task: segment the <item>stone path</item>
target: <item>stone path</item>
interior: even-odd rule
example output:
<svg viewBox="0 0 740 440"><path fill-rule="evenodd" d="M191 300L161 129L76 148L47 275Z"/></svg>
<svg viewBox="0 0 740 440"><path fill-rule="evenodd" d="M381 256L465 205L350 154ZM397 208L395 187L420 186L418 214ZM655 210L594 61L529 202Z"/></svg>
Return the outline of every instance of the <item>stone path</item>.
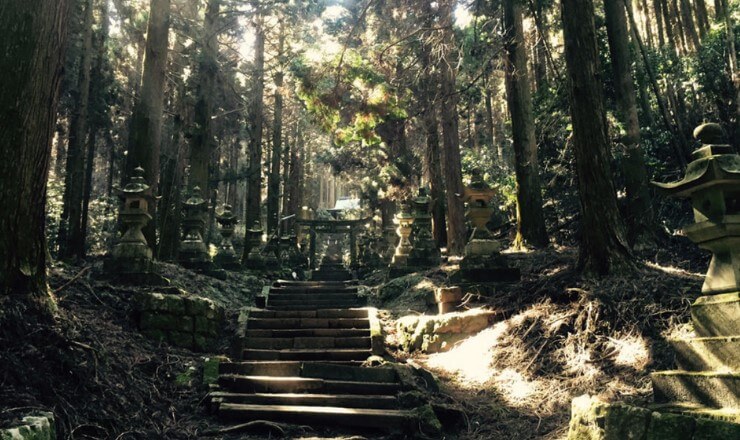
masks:
<svg viewBox="0 0 740 440"><path fill-rule="evenodd" d="M386 367L361 367L362 363L372 354L371 328L375 313L374 309L361 308L366 302L358 294L358 286L341 266L324 267L313 278L322 281L278 281L270 288L265 309L251 312L248 318L241 361L221 364L217 390L211 393L212 402L217 408L217 414L225 422L236 423L258 420L313 425L411 430L419 424L414 412L401 409L397 397L401 389L395 369Z"/></svg>

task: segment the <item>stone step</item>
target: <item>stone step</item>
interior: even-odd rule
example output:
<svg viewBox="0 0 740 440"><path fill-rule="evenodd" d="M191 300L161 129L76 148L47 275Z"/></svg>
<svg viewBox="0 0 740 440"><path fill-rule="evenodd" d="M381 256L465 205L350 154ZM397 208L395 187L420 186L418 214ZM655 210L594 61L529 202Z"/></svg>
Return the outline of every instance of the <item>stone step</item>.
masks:
<svg viewBox="0 0 740 440"><path fill-rule="evenodd" d="M287 293L282 292L278 293L271 293L268 297L268 302L276 300L287 301L296 301L300 302L309 301L353 301L361 298L355 293L331 293L327 292L319 293Z"/></svg>
<svg viewBox="0 0 740 440"><path fill-rule="evenodd" d="M314 309L343 308L355 308L364 306L366 301L358 299L330 300L313 299L299 300L288 300L274 299L270 298L267 302L267 308L276 310L286 308L292 311L294 307L298 307L298 310L308 310L303 307L311 307Z"/></svg>
<svg viewBox="0 0 740 440"><path fill-rule="evenodd" d="M286 360L309 361L350 361L354 360L361 361L365 360L371 356L371 349L288 349L280 350L258 349L244 349L242 357L245 360Z"/></svg>
<svg viewBox="0 0 740 440"><path fill-rule="evenodd" d="M384 367L362 367L355 365L348 365L333 363L311 362L307 362L303 364L300 374L303 377L308 377L332 380L362 381L367 382L380 382L391 383L399 381L395 369Z"/></svg>
<svg viewBox="0 0 740 440"><path fill-rule="evenodd" d="M700 337L731 336L736 336L740 335L740 292L733 292L724 294L701 296L691 305L691 314L695 332Z"/></svg>
<svg viewBox="0 0 740 440"><path fill-rule="evenodd" d="M675 352L677 367L682 370L693 371L740 371L740 336L734 336L732 337L709 337L699 338L677 339L669 341Z"/></svg>
<svg viewBox="0 0 740 440"><path fill-rule="evenodd" d="M304 362L296 361L242 361L238 362L223 362L219 364L219 374L231 374L253 376L275 376L280 377L297 376L301 376ZM362 361L326 361L321 363L332 368L348 366L361 367ZM333 377L319 377L331 379Z"/></svg>
<svg viewBox="0 0 740 440"><path fill-rule="evenodd" d="M368 382L329 380L315 378L293 377L257 376L233 375L220 375L217 383L224 389L232 392L247 393L298 393L321 394L347 394L370 395L394 395L400 391L400 386L396 383Z"/></svg>
<svg viewBox="0 0 740 440"><path fill-rule="evenodd" d="M260 405L289 405L312 406L326 406L354 408L398 409L398 401L395 396L381 395L325 394L287 393L256 393L252 394L242 393L234 393L218 391L209 395L213 403L230 403Z"/></svg>
<svg viewBox="0 0 740 440"><path fill-rule="evenodd" d="M655 402L660 403L682 402L693 403L709 407L720 408L724 407L735 408L740 408L740 373L694 372L676 370L651 373Z"/></svg>
<svg viewBox="0 0 740 440"><path fill-rule="evenodd" d="M296 310L254 310L249 312L249 317L260 318L368 318L368 310L361 308L340 308L342 309Z"/></svg>
<svg viewBox="0 0 740 440"><path fill-rule="evenodd" d="M246 332L246 338L261 337L294 338L297 337L370 337L370 328L318 328L290 329L248 329Z"/></svg>
<svg viewBox="0 0 740 440"><path fill-rule="evenodd" d="M276 287L274 286L270 288L270 294L283 293L305 294L308 293L356 293L359 291L358 286L351 286L335 285L321 286L317 285L313 286L305 286L294 285L290 286L280 286Z"/></svg>
<svg viewBox="0 0 740 440"><path fill-rule="evenodd" d="M332 337L300 337L286 338L264 337L257 337L255 338L247 338L245 341L245 348L268 349L289 349L294 348L298 349L319 348L325 349L332 348L365 348L370 349L371 342L369 337L342 337L338 338Z"/></svg>
<svg viewBox="0 0 740 440"><path fill-rule="evenodd" d="M312 273L311 277L313 281L350 281L353 277L351 273L347 271L330 271L326 270L324 271L317 271Z"/></svg>
<svg viewBox="0 0 740 440"><path fill-rule="evenodd" d="M264 318L249 318L247 322L247 329L294 329L299 328L304 329L327 328L354 328L369 329L369 319L365 318Z"/></svg>
<svg viewBox="0 0 740 440"><path fill-rule="evenodd" d="M219 415L222 420L230 422L245 422L255 420L296 423L312 425L339 425L353 427L360 427L386 429L412 429L419 423L412 412L400 410L352 408L317 406L269 405L249 405L225 403L220 406Z"/></svg>
<svg viewBox="0 0 740 440"><path fill-rule="evenodd" d="M310 287L314 286L318 287L331 286L352 286L358 284L358 280L336 281L307 281L285 280L278 280L273 283L273 286L305 286Z"/></svg>

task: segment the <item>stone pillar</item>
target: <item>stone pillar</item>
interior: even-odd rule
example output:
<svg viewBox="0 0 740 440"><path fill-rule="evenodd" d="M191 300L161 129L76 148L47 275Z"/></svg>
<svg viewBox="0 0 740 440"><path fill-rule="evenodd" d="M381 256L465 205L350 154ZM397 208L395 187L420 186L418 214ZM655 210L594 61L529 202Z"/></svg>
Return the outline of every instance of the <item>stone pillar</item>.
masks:
<svg viewBox="0 0 740 440"><path fill-rule="evenodd" d="M354 227L352 227L349 233L350 237L350 266L352 269L356 269L358 265L357 252L356 232Z"/></svg>
<svg viewBox="0 0 740 440"><path fill-rule="evenodd" d="M263 230L259 221L255 221L252 228L248 229L245 237L246 243L250 250L244 262L245 267L256 270L260 270L264 269L265 265L261 252Z"/></svg>
<svg viewBox="0 0 740 440"><path fill-rule="evenodd" d="M452 286L450 287L441 287L436 289L435 294L435 300L438 305L439 314L444 314L452 312L461 305L463 296L462 289L457 286Z"/></svg>
<svg viewBox="0 0 740 440"><path fill-rule="evenodd" d="M309 234L309 262L311 270L317 270L316 257L316 233L315 229L311 226Z"/></svg>
<svg viewBox="0 0 740 440"><path fill-rule="evenodd" d="M410 239L414 217L411 211L409 201L404 201L401 206L401 209L394 219L394 223L398 225L396 232L399 238L399 241L392 259L390 266L391 270L389 275L392 277L402 274L408 271L408 258L412 249L412 245Z"/></svg>
<svg viewBox="0 0 740 440"><path fill-rule="evenodd" d="M676 351L677 370L653 373L652 378L656 403L687 404L710 408L727 408L736 411L740 409L740 393L737 388L740 381L740 293L740 155L735 154L733 148L724 142L725 135L720 125L711 123L698 126L693 135L701 141L701 147L692 154L694 160L688 165L685 178L679 182L656 185L669 195L692 199L695 223L685 227L684 232L695 243L713 254L702 290L703 295L691 305L691 319L694 330L694 337L669 341Z"/></svg>
<svg viewBox="0 0 740 440"><path fill-rule="evenodd" d="M437 266L441 263L441 254L432 234L432 217L429 211L430 210L431 198L428 196L427 189L423 187L419 189L418 196L414 198L412 202L414 219L412 227L411 242L413 247L409 254L408 265L416 269L428 269Z"/></svg>

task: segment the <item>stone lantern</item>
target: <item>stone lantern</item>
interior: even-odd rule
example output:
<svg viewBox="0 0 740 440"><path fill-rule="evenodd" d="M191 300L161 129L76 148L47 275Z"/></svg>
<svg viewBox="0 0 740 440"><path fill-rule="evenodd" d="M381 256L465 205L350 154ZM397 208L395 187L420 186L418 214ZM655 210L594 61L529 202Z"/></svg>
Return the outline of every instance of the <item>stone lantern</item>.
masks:
<svg viewBox="0 0 740 440"><path fill-rule="evenodd" d="M508 268L504 259L500 252L501 246L488 229L487 224L497 208L492 203L492 198L496 195L496 191L485 183L479 171L473 171L471 185L465 188L463 199L467 206L466 218L471 224L473 228L470 238L464 249L464 256L460 263L460 267L463 277L475 281L517 281L520 277L518 269Z"/></svg>
<svg viewBox="0 0 740 440"><path fill-rule="evenodd" d="M430 213L430 205L433 200L429 197L427 188L419 188L418 196L412 200L414 220L413 222L411 240L413 247L409 254L408 265L417 268L430 268L439 265L441 260L441 254L432 234L432 217Z"/></svg>
<svg viewBox="0 0 740 440"><path fill-rule="evenodd" d="M711 251L713 255L702 290L703 294L713 294L739 291L740 282L740 159L731 146L724 143L724 132L718 124L708 123L695 128L694 135L703 145L692 154L693 161L688 165L685 178L678 182L665 184L655 183L668 195L692 199L695 224L684 227L685 235L703 249Z"/></svg>
<svg viewBox="0 0 740 440"><path fill-rule="evenodd" d="M262 236L264 232L259 221L256 220L252 228L247 230L246 235L246 244L250 250L244 263L245 266L251 269L264 269L265 265L261 252L262 242Z"/></svg>
<svg viewBox="0 0 740 440"><path fill-rule="evenodd" d="M691 306L691 320L694 332L692 337L668 340L676 352L678 370L658 372L651 375L656 403L687 404L708 408L727 408L736 411L740 406L740 394L737 390L740 367L740 277L740 157L724 140L724 132L718 124L708 123L695 128L694 135L703 145L692 154L693 161L688 165L685 178L677 183L655 184L666 194L691 199L695 223L684 227L685 235L702 248L711 251L713 255L700 296Z"/></svg>
<svg viewBox="0 0 740 440"><path fill-rule="evenodd" d="M222 211L216 215L216 220L219 225L222 238L218 253L215 258L215 262L222 268L232 270L236 270L240 268L240 263L233 246L232 239L238 219L234 213L231 205L225 204Z"/></svg>
<svg viewBox="0 0 740 440"><path fill-rule="evenodd" d="M199 271L209 271L213 270L213 263L206 247L203 237L206 225L208 208L207 201L201 197L201 189L198 186L194 187L191 195L183 204L183 219L182 221L183 233L178 256L179 263L185 267Z"/></svg>
<svg viewBox="0 0 740 440"><path fill-rule="evenodd" d="M396 248L390 264L391 271L400 273L404 272L407 267L408 259L410 253L412 249L412 245L410 241L410 237L412 230L412 226L414 222L414 218L409 201L402 202L400 212L395 216L394 223L398 225L396 232L400 239Z"/></svg>
<svg viewBox="0 0 740 440"><path fill-rule="evenodd" d="M129 182L122 190L118 190L118 196L123 199L123 207L118 215L124 230L123 234L104 263L104 270L107 274L115 276L123 275L130 278L131 275L143 276L146 283L158 278L155 274L152 251L147 242L142 230L152 218L148 212L149 204L154 203L155 199L149 186L144 179L144 169L137 167L134 171Z"/></svg>

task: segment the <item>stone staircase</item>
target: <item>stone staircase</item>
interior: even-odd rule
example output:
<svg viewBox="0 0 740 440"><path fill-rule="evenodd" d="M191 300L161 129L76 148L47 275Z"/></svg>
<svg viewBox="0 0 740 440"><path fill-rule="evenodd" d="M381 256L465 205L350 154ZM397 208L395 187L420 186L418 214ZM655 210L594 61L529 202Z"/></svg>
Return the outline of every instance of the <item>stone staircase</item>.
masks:
<svg viewBox="0 0 740 440"><path fill-rule="evenodd" d="M240 361L220 363L218 384L210 395L213 406L222 422L237 423L260 420L317 426L335 426L409 431L418 427L418 418L413 410L401 409L398 399L401 386L395 369L386 367L362 367L363 362L372 355L373 335L380 336L374 309L360 307L366 303L358 294L356 281L314 281L279 281L270 287L265 309L251 311L247 319ZM338 277L343 268L330 267L318 272L321 279Z"/></svg>
<svg viewBox="0 0 740 440"><path fill-rule="evenodd" d="M661 404L668 410L690 413L694 412L717 416L723 419L740 423L740 294L735 292L701 297L691 306L691 317L696 337L670 340L671 345L675 349L677 370L656 372L651 375L656 403Z"/></svg>

